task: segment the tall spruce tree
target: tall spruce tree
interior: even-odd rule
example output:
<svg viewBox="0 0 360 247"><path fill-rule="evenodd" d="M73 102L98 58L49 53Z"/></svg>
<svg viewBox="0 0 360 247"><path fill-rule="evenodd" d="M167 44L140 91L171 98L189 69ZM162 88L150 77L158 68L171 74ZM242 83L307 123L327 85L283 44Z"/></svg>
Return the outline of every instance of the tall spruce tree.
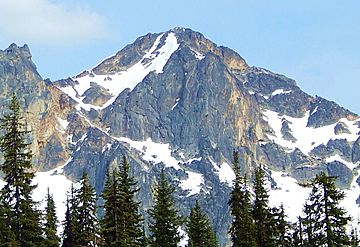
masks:
<svg viewBox="0 0 360 247"><path fill-rule="evenodd" d="M78 216L78 199L76 195L76 191L72 184L67 196L65 218L62 224L63 224L64 231L63 229L62 239L63 237L62 247L74 247L78 246L77 240L78 240L79 229L78 222L79 217Z"/></svg>
<svg viewBox="0 0 360 247"><path fill-rule="evenodd" d="M144 246L144 237L145 235L143 231L142 218L139 212L140 203L135 201L135 195L138 191L134 177L129 175L130 171L129 163L127 161L126 157L124 156L118 171L116 170L107 176L107 178L102 196L105 201L104 208L105 209L104 216L101 222L101 233L105 246L127 246L131 247Z"/></svg>
<svg viewBox="0 0 360 247"><path fill-rule="evenodd" d="M303 220L299 215L297 222L294 223L293 226L292 242L292 246L297 247L303 247L305 246L304 241L304 233L303 224Z"/></svg>
<svg viewBox="0 0 360 247"><path fill-rule="evenodd" d="M101 196L104 200L104 204L103 207L104 211L104 215L100 223L100 234L103 242L102 244L103 246L114 247L120 246L122 237L120 233L121 226L120 225L120 217L122 205L121 203L121 199L118 176L115 174L118 172L114 171L110 174L110 173L107 174L104 189Z"/></svg>
<svg viewBox="0 0 360 247"><path fill-rule="evenodd" d="M8 216L10 212L10 208L0 202L0 247L12 247L19 246L15 238L15 234L11 230L9 222L6 220L10 218Z"/></svg>
<svg viewBox="0 0 360 247"><path fill-rule="evenodd" d="M274 222L273 225L275 226L275 230L276 246L281 247L289 247L293 245L293 243L291 233L291 227L290 223L286 220L285 210L284 209L283 204L281 204L280 208L273 208L272 213L273 217L272 217Z"/></svg>
<svg viewBox="0 0 360 247"><path fill-rule="evenodd" d="M335 177L327 176L323 171L305 185L312 188L308 201L304 209L305 217L304 224L309 234L307 239L308 245L317 246L325 246L329 247L336 246L347 246L351 243L349 237L346 233L346 225L350 222L351 218L346 215L346 211L338 205L345 197L345 193L335 188Z"/></svg>
<svg viewBox="0 0 360 247"><path fill-rule="evenodd" d="M25 142L26 137L29 132L25 130L24 120L21 116L20 110L20 106L14 93L9 106L9 112L0 120L3 133L0 144L1 150L4 155L4 161L1 165L0 168L4 175L5 186L2 188L0 196L1 204L7 206L5 217L5 222L11 229L15 236L16 241L22 246L41 246L43 243L42 231L40 221L41 215L40 211L36 208L37 205L32 198L32 193L36 186L31 184L34 174L31 163L32 155L29 149L29 144Z"/></svg>
<svg viewBox="0 0 360 247"><path fill-rule="evenodd" d="M218 246L215 234L212 228L208 218L202 211L197 200L195 206L191 210L189 218L187 224L187 233L189 238L188 243L188 247L216 247Z"/></svg>
<svg viewBox="0 0 360 247"><path fill-rule="evenodd" d="M175 188L171 186L165 176L163 170L160 175L160 179L158 184L155 188L154 203L154 207L149 210L150 219L150 223L149 228L151 232L150 241L150 247L176 247L181 239L181 237L178 231L182 223L182 220L177 209L176 209L173 197L173 195Z"/></svg>
<svg viewBox="0 0 360 247"><path fill-rule="evenodd" d="M56 209L53 197L50 193L49 188L48 188L46 201L45 216L44 230L45 238L45 245L49 247L58 247L60 242L60 238L57 235L57 228L58 220L56 214Z"/></svg>
<svg viewBox="0 0 360 247"><path fill-rule="evenodd" d="M276 246L275 235L275 229L273 217L272 213L268 205L268 199L269 197L268 192L264 186L265 182L265 173L262 167L260 166L255 169L254 190L255 196L254 203L252 211L252 215L254 219L255 225L255 234L256 238L257 246L262 247L271 247Z"/></svg>
<svg viewBox="0 0 360 247"><path fill-rule="evenodd" d="M78 202L77 211L77 226L74 228L78 231L75 236L78 246L96 246L97 238L97 228L96 205L96 196L94 188L90 184L88 174L84 173L80 181L80 188L78 189L76 194Z"/></svg>
<svg viewBox="0 0 360 247"><path fill-rule="evenodd" d="M255 233L255 227L254 220L251 214L250 192L247 187L246 176L242 177L241 174L238 153L234 151L233 156L234 161L233 162L234 171L236 175L232 191L230 195L230 199L228 203L230 207L230 211L233 218L229 231L231 238L233 247L252 247L256 246Z"/></svg>

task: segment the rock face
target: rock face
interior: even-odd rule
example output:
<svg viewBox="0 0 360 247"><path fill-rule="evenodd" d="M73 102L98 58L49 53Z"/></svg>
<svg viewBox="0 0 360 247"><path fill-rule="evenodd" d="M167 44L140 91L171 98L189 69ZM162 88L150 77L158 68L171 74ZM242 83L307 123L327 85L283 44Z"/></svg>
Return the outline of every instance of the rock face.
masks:
<svg viewBox="0 0 360 247"><path fill-rule="evenodd" d="M144 213L152 204L152 185L163 168L177 189L176 198L184 216L188 215L190 207L198 200L210 217L222 247L228 243L227 233L230 220L227 203L234 174L231 167L233 149L239 150L242 171L251 174L256 164L265 164L273 188L284 191L274 174L280 172L303 182L323 171L338 177L337 184L342 188L348 188L355 181L360 154L358 116L332 102L306 94L297 86L295 81L261 68L249 67L243 58L231 49L214 44L199 33L188 29L176 28L167 32L143 36L91 70L83 72L76 76L54 82L44 81L37 72L27 46L19 47L12 45L4 51L0 51L0 106L3 110L9 96L16 91L23 106L28 128L33 131L31 139L35 166L40 170L48 170L66 164L63 171L70 180L77 181L84 171L88 173L99 195L103 187L105 175L110 168L118 165L123 155L127 156L140 188L139 198ZM269 198L279 202L285 198Z"/></svg>

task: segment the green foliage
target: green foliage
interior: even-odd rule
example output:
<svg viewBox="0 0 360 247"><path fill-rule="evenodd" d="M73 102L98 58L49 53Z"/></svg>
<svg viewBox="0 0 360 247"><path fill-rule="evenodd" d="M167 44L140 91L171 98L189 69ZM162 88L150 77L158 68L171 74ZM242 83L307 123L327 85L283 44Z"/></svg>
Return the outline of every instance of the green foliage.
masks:
<svg viewBox="0 0 360 247"><path fill-rule="evenodd" d="M233 155L234 161L233 163L234 167L234 171L236 176L233 189L230 195L230 199L228 203L230 207L230 211L233 218L229 231L231 238L233 247L247 247L256 246L255 235L255 227L254 220L251 214L250 193L247 187L246 180L246 176L242 177L241 175L239 161L238 153L234 151Z"/></svg>
<svg viewBox="0 0 360 247"><path fill-rule="evenodd" d="M58 221L56 215L56 209L54 201L52 196L50 193L49 188L48 188L46 201L47 203L45 210L45 221L44 226L45 242L46 246L51 247L58 247L60 242L60 238L57 235L57 225Z"/></svg>
<svg viewBox="0 0 360 247"><path fill-rule="evenodd" d="M272 214L273 222L272 224L275 228L275 232L276 246L281 247L288 247L292 246L291 225L287 222L285 213L283 205L281 205L280 208L273 208L272 210Z"/></svg>
<svg viewBox="0 0 360 247"><path fill-rule="evenodd" d="M189 238L188 243L188 247L216 247L218 246L215 234L212 229L211 225L206 215L202 211L197 200L195 206L191 210L189 219L187 223L187 233Z"/></svg>
<svg viewBox="0 0 360 247"><path fill-rule="evenodd" d="M143 231L142 218L139 212L140 203L135 201L135 193L139 192L136 188L136 183L133 177L129 176L130 168L128 162L124 156L118 171L113 171L112 174L108 174L102 196L105 202L104 207L105 210L104 217L101 221L101 235L105 246L127 246L131 247L144 246L144 237L145 235Z"/></svg>
<svg viewBox="0 0 360 247"><path fill-rule="evenodd" d="M182 223L182 219L178 214L178 210L176 209L173 197L174 189L169 183L165 177L164 171L160 175L159 185L155 187L154 203L155 204L153 208L149 210L149 214L151 218L151 220L149 228L151 232L150 241L150 247L176 247L179 242L181 237L178 231Z"/></svg>
<svg viewBox="0 0 360 247"><path fill-rule="evenodd" d="M275 228L274 223L273 216L270 209L268 205L268 200L269 196L267 191L264 186L265 182L265 172L260 165L255 171L254 189L255 195L254 203L252 211L252 215L254 219L255 225L255 234L256 238L257 246L265 247L269 247L276 246L275 239Z"/></svg>
<svg viewBox="0 0 360 247"><path fill-rule="evenodd" d="M36 186L30 184L34 176L34 172L32 172L32 166L31 161L32 155L28 148L29 144L24 141L28 132L24 130L23 119L20 114L20 107L14 93L9 106L9 114L5 115L1 120L1 128L4 133L1 139L0 146L4 156L4 162L0 167L5 176L4 178L5 184L1 191L0 199L2 205L7 205L6 213L1 217L5 217L4 221L8 228L10 227L15 236L16 241L22 246L41 246L43 243L42 231L40 223L40 212L36 208L36 204L32 198L32 192Z"/></svg>
<svg viewBox="0 0 360 247"><path fill-rule="evenodd" d="M322 172L315 177L307 186L312 188L308 201L305 206L304 211L305 214L304 225L307 236L306 242L307 246L326 246L330 247L335 246L347 246L350 244L350 240L346 233L346 225L350 222L351 218L347 216L345 210L339 206L340 201L345 197L345 194L335 187L335 177L330 177Z"/></svg>
<svg viewBox="0 0 360 247"><path fill-rule="evenodd" d="M75 237L77 242L79 246L96 246L97 230L96 205L96 196L94 188L90 184L88 176L84 173L80 181L80 187L76 194L78 201L76 216L77 216L75 228L77 232L76 231Z"/></svg>
<svg viewBox="0 0 360 247"><path fill-rule="evenodd" d="M78 201L76 196L76 192L72 184L70 192L70 195L67 196L66 206L65 219L63 223L64 230L63 233L63 238L62 247L70 247L77 246L77 234L79 233L78 218Z"/></svg>

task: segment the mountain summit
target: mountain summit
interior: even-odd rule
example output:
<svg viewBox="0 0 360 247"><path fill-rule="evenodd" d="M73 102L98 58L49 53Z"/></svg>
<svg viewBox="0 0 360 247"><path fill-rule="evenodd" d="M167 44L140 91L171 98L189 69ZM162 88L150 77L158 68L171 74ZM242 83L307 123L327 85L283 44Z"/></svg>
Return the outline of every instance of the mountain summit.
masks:
<svg viewBox="0 0 360 247"><path fill-rule="evenodd" d="M284 203L286 213L294 220L301 210L307 191L298 185L297 181L306 181L322 171L330 175L338 176L337 185L347 193L346 206L356 217L359 212L357 204L360 191L358 169L360 159L359 116L326 99L309 95L301 90L294 80L262 68L250 67L241 56L229 48L218 46L197 32L182 28L175 28L166 32L142 36L93 68L66 79L53 82L42 80L30 58L30 53L27 47L20 48L14 45L4 51L0 51L0 107L5 107L8 97L15 91L23 99L28 127L33 131L32 144L36 165L40 171L38 181L41 188L47 175L54 179L61 177L76 181L86 171L99 194L102 190L106 171L120 162L123 154L127 156L140 187L139 199L144 211L152 205L152 183L163 169L177 188L176 197L184 215L188 215L190 207L198 200L210 217L222 245L227 242L227 226L230 220L227 204L234 174L232 167L232 153L234 149L239 151L242 171L252 174L257 163L264 165L268 176L271 203L276 204Z"/></svg>

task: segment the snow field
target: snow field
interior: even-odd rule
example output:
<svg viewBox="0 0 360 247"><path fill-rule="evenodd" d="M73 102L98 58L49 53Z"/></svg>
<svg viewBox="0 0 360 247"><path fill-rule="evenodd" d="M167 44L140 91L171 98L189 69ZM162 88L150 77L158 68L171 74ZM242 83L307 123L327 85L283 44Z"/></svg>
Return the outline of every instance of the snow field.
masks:
<svg viewBox="0 0 360 247"><path fill-rule="evenodd" d="M96 75L93 71L89 71L90 74L79 78L72 78L79 83L74 86L69 86L60 88L63 92L71 97L78 103L77 107L78 111L82 108L88 111L92 108L96 110L101 110L112 104L121 92L127 88L133 90L137 84L139 84L150 72L155 71L155 73L163 73L163 68L166 64L172 54L178 49L179 45L176 37L174 33L169 32L165 40L165 44L159 48L161 38L163 37L164 33L159 35L156 39L153 45L140 61L125 71L109 75ZM82 102L84 98L83 93L91 87L91 83L95 83L104 88L113 95L110 100L109 100L101 106L95 106L90 104L86 104ZM146 61L150 59L150 63Z"/></svg>

